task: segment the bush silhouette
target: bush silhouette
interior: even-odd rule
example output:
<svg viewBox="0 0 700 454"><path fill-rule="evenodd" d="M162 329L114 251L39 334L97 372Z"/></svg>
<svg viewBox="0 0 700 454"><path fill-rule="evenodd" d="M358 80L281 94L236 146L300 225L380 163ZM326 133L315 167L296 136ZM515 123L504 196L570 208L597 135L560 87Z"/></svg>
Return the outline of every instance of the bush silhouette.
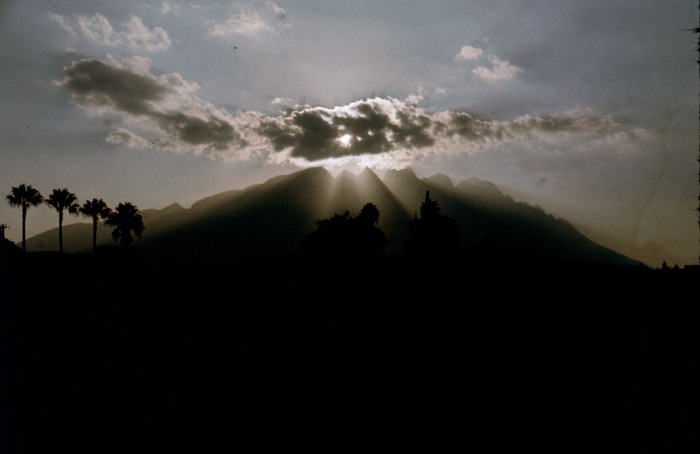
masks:
<svg viewBox="0 0 700 454"><path fill-rule="evenodd" d="M373 203L366 203L356 217L351 217L349 211L345 211L342 215L336 214L329 218L318 220L316 229L307 236L302 246L304 250L316 255L344 257L363 257L380 256L385 254L384 248L389 244L383 232L377 225L379 217L379 211Z"/></svg>

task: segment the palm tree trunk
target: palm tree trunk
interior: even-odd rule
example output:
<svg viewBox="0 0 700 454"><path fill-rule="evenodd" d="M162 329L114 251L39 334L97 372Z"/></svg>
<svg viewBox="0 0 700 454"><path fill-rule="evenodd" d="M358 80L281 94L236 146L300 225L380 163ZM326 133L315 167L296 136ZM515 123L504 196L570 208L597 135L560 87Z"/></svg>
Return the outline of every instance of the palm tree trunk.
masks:
<svg viewBox="0 0 700 454"><path fill-rule="evenodd" d="M97 217L93 217L93 236L92 247L93 255L96 251L96 241L97 221Z"/></svg>
<svg viewBox="0 0 700 454"><path fill-rule="evenodd" d="M59 251L62 255L63 251L63 242L62 229L63 215L63 211L59 209Z"/></svg>
<svg viewBox="0 0 700 454"><path fill-rule="evenodd" d="M26 253L26 220L27 210L26 206L22 206L22 251Z"/></svg>
<svg viewBox="0 0 700 454"><path fill-rule="evenodd" d="M124 250L128 247L130 243L129 239L130 232L127 230L122 228L120 234L120 247Z"/></svg>

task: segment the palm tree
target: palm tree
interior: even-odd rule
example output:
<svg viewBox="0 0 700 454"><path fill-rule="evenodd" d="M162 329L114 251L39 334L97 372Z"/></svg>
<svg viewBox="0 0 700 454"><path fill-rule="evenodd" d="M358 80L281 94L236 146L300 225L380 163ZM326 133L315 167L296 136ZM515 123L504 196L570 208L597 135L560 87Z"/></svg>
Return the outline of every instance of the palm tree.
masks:
<svg viewBox="0 0 700 454"><path fill-rule="evenodd" d="M93 198L91 201L85 201L83 205L79 209L80 213L84 216L92 219L92 225L93 233L92 246L93 254L96 250L96 236L98 220L101 219L107 219L111 213L111 209L107 205L102 199Z"/></svg>
<svg viewBox="0 0 700 454"><path fill-rule="evenodd" d="M114 227L112 236L115 241L120 240L120 246L124 248L128 247L133 242L132 231L140 238L142 233L145 229L143 222L142 217L138 208L132 204L128 203L119 203L115 210L110 213L104 224Z"/></svg>
<svg viewBox="0 0 700 454"><path fill-rule="evenodd" d="M75 194L67 190L67 188L61 189L53 189L52 194L45 200L46 204L57 211L59 216L59 249L60 253L63 253L63 237L62 233L63 217L63 211L67 209L69 214L77 215L79 208L78 200Z"/></svg>
<svg viewBox="0 0 700 454"><path fill-rule="evenodd" d="M17 187L12 187L11 193L6 196L6 199L10 206L15 206L21 208L22 216L22 251L26 253L26 217L28 208L32 206L36 206L42 203L43 197L38 190L37 190L30 185L21 184Z"/></svg>

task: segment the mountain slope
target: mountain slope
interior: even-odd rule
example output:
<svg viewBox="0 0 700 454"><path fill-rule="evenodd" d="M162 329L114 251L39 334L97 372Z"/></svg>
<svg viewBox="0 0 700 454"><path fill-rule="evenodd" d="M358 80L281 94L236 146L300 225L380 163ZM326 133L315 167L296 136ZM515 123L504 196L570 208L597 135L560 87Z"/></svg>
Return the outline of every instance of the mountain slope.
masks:
<svg viewBox="0 0 700 454"><path fill-rule="evenodd" d="M178 219L161 218L161 222L154 224L152 234L144 238L141 247L145 252L153 254L180 255L202 257L240 255L246 256L298 248L306 234L312 230L318 214L324 208L326 201L325 195L333 181L333 176L324 169L315 168L269 179L266 183L201 203L197 203Z"/></svg>

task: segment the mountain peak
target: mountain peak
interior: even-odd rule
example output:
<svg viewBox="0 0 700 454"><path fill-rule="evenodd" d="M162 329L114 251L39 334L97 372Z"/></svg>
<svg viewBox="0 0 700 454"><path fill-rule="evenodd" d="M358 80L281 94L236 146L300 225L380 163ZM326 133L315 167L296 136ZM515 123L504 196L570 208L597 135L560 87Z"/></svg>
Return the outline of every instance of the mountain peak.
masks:
<svg viewBox="0 0 700 454"><path fill-rule="evenodd" d="M180 204L176 202L171 204L160 210L162 212L175 212L180 211L186 209L180 205Z"/></svg>
<svg viewBox="0 0 700 454"><path fill-rule="evenodd" d="M419 180L415 173L411 167L407 167L402 169L390 169L385 172L384 177L384 181L388 183L389 181L394 182L405 181L414 181Z"/></svg>
<svg viewBox="0 0 700 454"><path fill-rule="evenodd" d="M381 183L381 180L377 174L372 170L367 167L364 168L362 172L358 175L359 180L365 182L370 182L375 184L377 183Z"/></svg>
<svg viewBox="0 0 700 454"><path fill-rule="evenodd" d="M330 172L326 168L322 166L316 166L300 170L291 174L292 175L312 175L316 176L325 175L332 176Z"/></svg>
<svg viewBox="0 0 700 454"><path fill-rule="evenodd" d="M343 169L336 177L337 180L353 179L355 176L352 172L346 169Z"/></svg>
<svg viewBox="0 0 700 454"><path fill-rule="evenodd" d="M451 179L446 175L442 173L437 173L429 177L423 179L441 188L447 188L451 189L455 187Z"/></svg>
<svg viewBox="0 0 700 454"><path fill-rule="evenodd" d="M359 175L362 176L370 176L376 178L378 178L376 174L373 170L366 166L360 173Z"/></svg>
<svg viewBox="0 0 700 454"><path fill-rule="evenodd" d="M397 170L397 173L402 175L409 176L413 176L415 177L416 175L414 171L411 167L407 167Z"/></svg>
<svg viewBox="0 0 700 454"><path fill-rule="evenodd" d="M499 201L506 198L502 191L493 183L488 181L472 177L459 183L456 187L459 190L465 193L492 201Z"/></svg>
<svg viewBox="0 0 700 454"><path fill-rule="evenodd" d="M141 214L146 217L150 217L150 218L163 216L181 212L186 209L176 202L161 209L147 209L141 210Z"/></svg>

